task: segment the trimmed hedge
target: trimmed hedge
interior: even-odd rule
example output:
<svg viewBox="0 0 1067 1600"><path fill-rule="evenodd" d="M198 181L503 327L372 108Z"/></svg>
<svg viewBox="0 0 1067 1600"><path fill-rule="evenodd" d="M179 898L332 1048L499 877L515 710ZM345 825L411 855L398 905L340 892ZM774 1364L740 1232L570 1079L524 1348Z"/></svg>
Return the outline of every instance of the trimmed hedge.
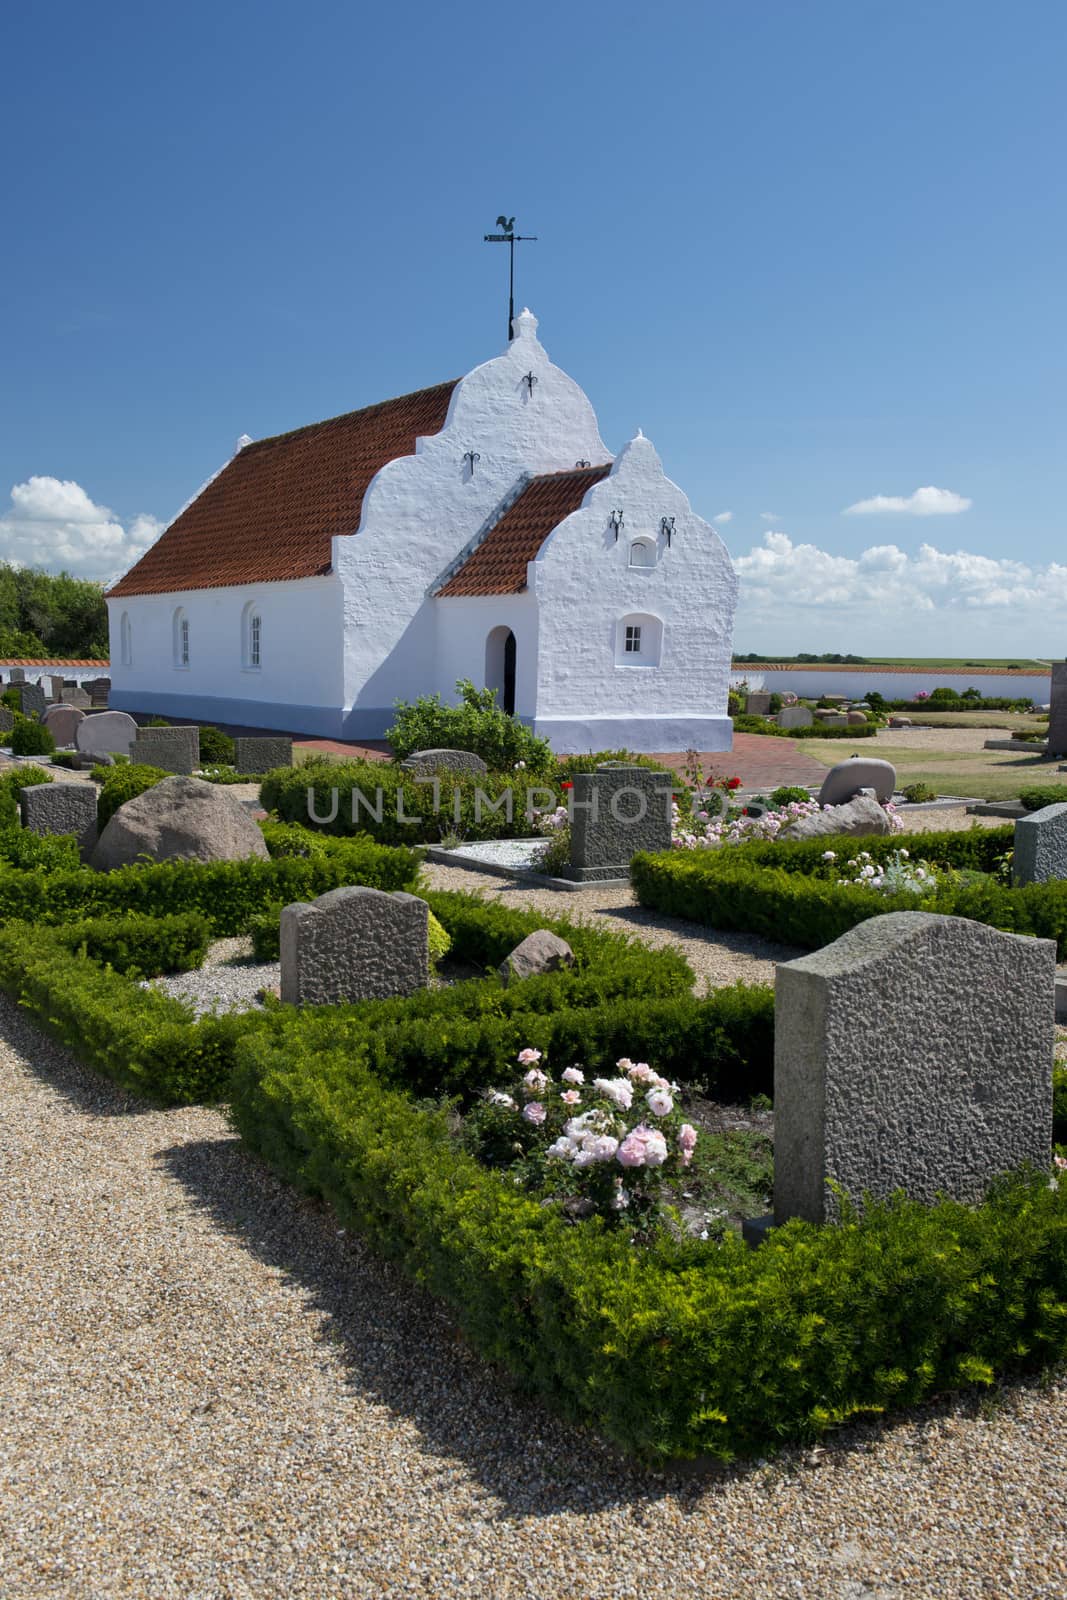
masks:
<svg viewBox="0 0 1067 1600"><path fill-rule="evenodd" d="M847 727L829 726L817 723L806 727L781 728L759 716L744 714L739 714L732 717L733 731L794 739L816 738L835 739L863 738L874 737L878 731L878 724L869 721L866 725L855 724Z"/></svg>
<svg viewBox="0 0 1067 1600"><path fill-rule="evenodd" d="M239 1135L292 1183L329 1201L342 1223L355 1228L449 1306L471 1344L542 1399L649 1461L708 1455L722 1460L794 1439L810 1439L851 1418L909 1404L960 1385L993 1383L998 1373L1056 1360L1067 1348L1067 1197L1041 1173L1005 1180L980 1208L895 1202L831 1228L791 1222L754 1253L732 1238L717 1246L669 1239L641 1251L594 1222L576 1228L455 1148L446 1115L417 1108L408 1095L386 1087L352 1051L325 1051L258 1035L239 1045L231 1115Z"/></svg>
<svg viewBox="0 0 1067 1600"><path fill-rule="evenodd" d="M905 892L893 895L857 887L839 887L825 863L816 872L812 857L835 844L832 837L795 845L755 844L707 851L635 856L630 875L640 904L717 928L746 931L805 948L820 948L869 917L904 909L965 917L1005 931L1055 940L1060 960L1067 958L1067 879L1013 888L993 881L942 883L934 893L920 898ZM879 860L901 846L936 863L938 848L944 856L966 855L966 845L926 848L927 839L989 840L990 834L851 838L839 842L838 856L866 849ZM1010 830L990 831L1002 850ZM992 847L977 842L971 847L976 858Z"/></svg>

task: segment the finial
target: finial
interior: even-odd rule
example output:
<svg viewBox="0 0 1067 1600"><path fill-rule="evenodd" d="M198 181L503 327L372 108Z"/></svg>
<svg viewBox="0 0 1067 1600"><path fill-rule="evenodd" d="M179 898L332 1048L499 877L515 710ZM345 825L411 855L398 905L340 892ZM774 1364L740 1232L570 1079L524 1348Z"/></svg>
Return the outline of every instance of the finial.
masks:
<svg viewBox="0 0 1067 1600"><path fill-rule="evenodd" d="M514 338L536 337L538 326L538 319L527 306L514 318Z"/></svg>

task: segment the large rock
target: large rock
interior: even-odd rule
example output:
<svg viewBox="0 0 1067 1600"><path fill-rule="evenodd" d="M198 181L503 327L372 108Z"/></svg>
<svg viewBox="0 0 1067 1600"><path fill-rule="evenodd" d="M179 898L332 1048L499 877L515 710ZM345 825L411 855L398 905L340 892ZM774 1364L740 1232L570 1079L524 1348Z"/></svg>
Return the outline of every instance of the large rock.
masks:
<svg viewBox="0 0 1067 1600"><path fill-rule="evenodd" d="M103 711L86 717L76 730L77 750L89 755L109 754L129 756L137 734L137 725L133 717L121 711Z"/></svg>
<svg viewBox="0 0 1067 1600"><path fill-rule="evenodd" d="M432 748L414 752L401 763L402 769L429 774L438 771L444 771L482 775L489 771L484 760L473 752L446 748Z"/></svg>
<svg viewBox="0 0 1067 1600"><path fill-rule="evenodd" d="M824 779L818 798L821 805L839 806L864 789L873 789L878 800L885 802L891 800L896 784L896 771L891 763L875 758L855 756L834 766Z"/></svg>
<svg viewBox="0 0 1067 1600"><path fill-rule="evenodd" d="M90 862L97 870L108 871L148 858L153 861L184 859L205 862L269 857L263 834L244 807L224 788L188 776L172 776L122 805L105 826Z"/></svg>
<svg viewBox="0 0 1067 1600"><path fill-rule="evenodd" d="M512 981L552 972L574 965L574 953L567 942L549 930L539 929L527 936L506 958L498 970L506 985Z"/></svg>
<svg viewBox="0 0 1067 1600"><path fill-rule="evenodd" d="M831 807L809 817L799 818L779 833L779 839L792 841L831 835L849 835L860 836L890 833L890 817L871 792L867 790L845 804Z"/></svg>

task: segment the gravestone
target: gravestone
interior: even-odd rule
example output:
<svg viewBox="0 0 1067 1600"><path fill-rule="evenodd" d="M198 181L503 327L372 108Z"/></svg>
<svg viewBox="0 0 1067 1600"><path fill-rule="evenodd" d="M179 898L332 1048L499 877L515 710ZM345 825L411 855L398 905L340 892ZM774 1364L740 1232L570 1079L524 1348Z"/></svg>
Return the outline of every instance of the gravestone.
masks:
<svg viewBox="0 0 1067 1600"><path fill-rule="evenodd" d="M61 703L49 706L43 720L45 726L51 734L58 748L69 748L75 745L78 725L84 720L84 712L75 707Z"/></svg>
<svg viewBox="0 0 1067 1600"><path fill-rule="evenodd" d="M967 919L903 911L866 920L827 947L777 968L775 1012L775 1223L799 1217L815 1222L837 1219L840 1205L826 1180L831 1179L859 1206L865 1192L882 1199L901 1189L911 1198L930 1204L942 1193L965 1203L978 1202L995 1176L1027 1163L1046 1168L1051 1152L1056 947L1054 942L1007 934Z"/></svg>
<svg viewBox="0 0 1067 1600"><path fill-rule="evenodd" d="M95 787L87 783L55 782L21 788L19 802L22 827L38 835L74 835L77 840L82 859L87 860L97 840L97 796Z"/></svg>
<svg viewBox="0 0 1067 1600"><path fill-rule="evenodd" d="M846 719L849 726L865 726L868 720L863 712L855 709L849 709L846 713Z"/></svg>
<svg viewBox="0 0 1067 1600"><path fill-rule="evenodd" d="M428 774L438 771L484 775L489 771L486 762L473 752L444 748L415 751L401 763L402 769Z"/></svg>
<svg viewBox="0 0 1067 1600"><path fill-rule="evenodd" d="M44 692L39 685L20 680L10 686L18 695L20 704L19 708L24 716L37 715L42 721L48 706Z"/></svg>
<svg viewBox="0 0 1067 1600"><path fill-rule="evenodd" d="M847 714L842 711L815 711L815 718L819 723L829 727L847 727Z"/></svg>
<svg viewBox="0 0 1067 1600"><path fill-rule="evenodd" d="M883 803L891 799L896 786L896 771L891 763L875 758L855 756L832 767L823 782L818 797L820 805L842 805L865 788L873 789L878 800Z"/></svg>
<svg viewBox="0 0 1067 1600"><path fill-rule="evenodd" d="M13 730L14 726L14 714L11 709L5 706L0 706L0 731L5 732L9 732Z"/></svg>
<svg viewBox="0 0 1067 1600"><path fill-rule="evenodd" d="M909 717L901 715L895 715L889 717L888 726L891 728L897 728L901 729L913 727L912 721Z"/></svg>
<svg viewBox="0 0 1067 1600"><path fill-rule="evenodd" d="M88 755L108 754L129 756L137 735L137 724L130 715L118 711L104 711L84 717L76 732L77 749Z"/></svg>
<svg viewBox="0 0 1067 1600"><path fill-rule="evenodd" d="M291 767L293 763L293 742L291 738L280 737L238 737L234 739L235 751L234 765L239 774L259 775L283 767Z"/></svg>
<svg viewBox="0 0 1067 1600"><path fill-rule="evenodd" d="M786 706L778 713L777 720L778 726L784 729L800 728L812 726L814 721L813 713L809 707L797 704L790 706Z"/></svg>
<svg viewBox="0 0 1067 1600"><path fill-rule="evenodd" d="M132 864L146 857L153 861L186 860L205 862L270 859L262 832L247 810L226 788L184 775L171 775L119 806L102 831L90 865L104 872Z"/></svg>
<svg viewBox="0 0 1067 1600"><path fill-rule="evenodd" d="M1013 880L1017 886L1067 879L1067 803L1057 803L1022 817L1015 822L1014 837Z"/></svg>
<svg viewBox="0 0 1067 1600"><path fill-rule="evenodd" d="M61 676L49 675L46 680L48 688L48 695L51 700L55 702L61 701L64 684L64 680Z"/></svg>
<svg viewBox="0 0 1067 1600"><path fill-rule="evenodd" d="M199 727L195 725L178 725L165 727L138 727L130 753L131 760L139 764L154 766L173 774L190 775L200 766L199 751Z"/></svg>
<svg viewBox="0 0 1067 1600"><path fill-rule="evenodd" d="M1051 674L1050 719L1047 746L1047 753L1051 756L1067 756L1067 661L1052 663Z"/></svg>
<svg viewBox="0 0 1067 1600"><path fill-rule="evenodd" d="M83 710L88 710L91 706L91 699L79 685L70 686L66 685L62 688L60 698L62 703L71 705Z"/></svg>
<svg viewBox="0 0 1067 1600"><path fill-rule="evenodd" d="M9 682L13 685L24 682L26 678L25 670L21 667L13 667L10 669Z"/></svg>
<svg viewBox="0 0 1067 1600"><path fill-rule="evenodd" d="M390 893L366 887L342 887L327 892L309 904L293 904L282 909L280 933L281 998L284 1003L325 1005L411 994L427 985L429 974L428 907L425 901L401 891Z"/></svg>
<svg viewBox="0 0 1067 1600"><path fill-rule="evenodd" d="M672 774L620 763L600 767L592 773L576 773L571 794L571 843L570 864L561 875L580 881L597 881L628 876L630 859L639 851L665 851L671 849L671 812Z"/></svg>
<svg viewBox="0 0 1067 1600"><path fill-rule="evenodd" d="M89 695L91 703L94 707L107 705L111 686L111 681L108 676L95 679L86 679L82 681L82 688Z"/></svg>
<svg viewBox="0 0 1067 1600"><path fill-rule="evenodd" d="M767 715L770 711L771 696L769 692L752 692L747 695L745 705L745 712L749 715Z"/></svg>

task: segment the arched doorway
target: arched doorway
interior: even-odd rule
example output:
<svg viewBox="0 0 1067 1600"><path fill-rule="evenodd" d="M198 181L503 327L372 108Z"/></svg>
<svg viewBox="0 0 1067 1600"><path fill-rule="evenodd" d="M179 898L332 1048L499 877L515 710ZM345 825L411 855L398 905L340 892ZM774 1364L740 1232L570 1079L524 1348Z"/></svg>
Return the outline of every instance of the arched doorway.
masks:
<svg viewBox="0 0 1067 1600"><path fill-rule="evenodd" d="M497 704L510 716L515 713L516 664L516 640L512 630L503 626L498 626L490 631L486 642L485 687L497 690Z"/></svg>

